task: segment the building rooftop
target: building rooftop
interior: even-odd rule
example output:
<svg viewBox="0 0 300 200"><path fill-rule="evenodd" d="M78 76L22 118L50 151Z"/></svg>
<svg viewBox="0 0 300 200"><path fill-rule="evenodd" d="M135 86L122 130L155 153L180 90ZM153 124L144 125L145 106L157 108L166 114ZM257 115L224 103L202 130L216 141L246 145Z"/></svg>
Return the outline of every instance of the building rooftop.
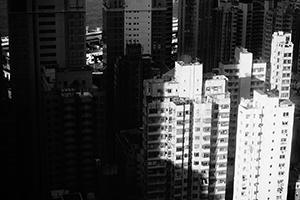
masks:
<svg viewBox="0 0 300 200"><path fill-rule="evenodd" d="M253 60L253 63L266 63L266 61L262 58L257 58Z"/></svg>
<svg viewBox="0 0 300 200"><path fill-rule="evenodd" d="M194 101L192 99L179 97L174 97L176 98L172 98L171 101L177 105L181 105L188 104L192 103Z"/></svg>
<svg viewBox="0 0 300 200"><path fill-rule="evenodd" d="M183 61L176 61L179 65L184 66L197 65L201 65L201 63L197 60L192 60L191 57L187 56L183 58Z"/></svg>
<svg viewBox="0 0 300 200"><path fill-rule="evenodd" d="M242 47L236 47L237 50L242 53L251 53L249 52L248 51L246 48Z"/></svg>
<svg viewBox="0 0 300 200"><path fill-rule="evenodd" d="M280 106L291 106L295 105L292 101L288 99L283 99L285 100L280 100L279 103Z"/></svg>
<svg viewBox="0 0 300 200"><path fill-rule="evenodd" d="M210 78L213 80L227 80L228 82L228 78L224 75L215 75Z"/></svg>
<svg viewBox="0 0 300 200"><path fill-rule="evenodd" d="M93 96L90 92L84 91L79 91L81 92L76 92L76 93L80 98L87 97L93 97Z"/></svg>
<svg viewBox="0 0 300 200"><path fill-rule="evenodd" d="M244 106L242 107L249 109L253 108L253 99L247 99L241 98L240 105L240 106Z"/></svg>
<svg viewBox="0 0 300 200"><path fill-rule="evenodd" d="M279 97L279 91L277 89L271 90L264 93L264 92L260 90L255 90L261 94L267 94L268 96L269 97L274 98L275 97Z"/></svg>

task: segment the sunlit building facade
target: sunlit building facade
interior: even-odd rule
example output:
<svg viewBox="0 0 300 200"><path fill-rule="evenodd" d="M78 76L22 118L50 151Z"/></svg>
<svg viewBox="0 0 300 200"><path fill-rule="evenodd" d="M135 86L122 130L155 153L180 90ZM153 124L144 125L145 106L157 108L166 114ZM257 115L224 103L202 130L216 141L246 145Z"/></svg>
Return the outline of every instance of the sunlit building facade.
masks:
<svg viewBox="0 0 300 200"><path fill-rule="evenodd" d="M293 133L294 105L290 100L281 100L276 93L272 91L265 93L259 90L255 90L253 99L242 99L239 108L236 145L236 156L234 180L234 200L253 199L286 199L287 195L290 160L292 137Z"/></svg>
<svg viewBox="0 0 300 200"><path fill-rule="evenodd" d="M279 97L283 99L289 99L290 97L290 88L292 72L293 45L291 35L290 33L284 33L280 31L274 33L272 39L271 49L270 70L269 75L270 85L270 89L277 89L279 93Z"/></svg>
<svg viewBox="0 0 300 200"><path fill-rule="evenodd" d="M266 70L266 63L260 60L256 59L253 60L253 54L246 49L238 46L235 50L235 59L230 62L221 62L219 65L219 74L225 75L228 79L228 91L231 95L231 100L230 123L229 139L228 160L228 165L227 180L229 184L227 185L228 189L232 188L234 171L235 148L236 140L236 132L238 112L238 107L241 98L250 98L253 94L253 90L256 89L265 90Z"/></svg>
<svg viewBox="0 0 300 200"><path fill-rule="evenodd" d="M145 164L144 169L145 190L144 199L208 199L214 197L225 200L226 176L228 139L230 102L230 96L227 92L227 79L223 76L218 76L205 82L205 92L202 96L202 65L196 62L190 63L176 62L175 68L162 76L162 78L147 80L144 81L144 132L143 143Z"/></svg>

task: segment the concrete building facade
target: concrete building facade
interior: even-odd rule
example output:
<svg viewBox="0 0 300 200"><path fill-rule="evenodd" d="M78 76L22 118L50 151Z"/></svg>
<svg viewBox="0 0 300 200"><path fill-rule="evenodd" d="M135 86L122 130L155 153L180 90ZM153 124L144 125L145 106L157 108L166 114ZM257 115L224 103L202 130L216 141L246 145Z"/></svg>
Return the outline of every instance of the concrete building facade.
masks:
<svg viewBox="0 0 300 200"><path fill-rule="evenodd" d="M177 56L178 60L183 60L186 56L191 58L193 60L200 59L203 64L204 68L204 72L211 72L210 60L211 44L210 45L211 37L211 29L212 21L211 17L213 8L217 6L217 1L206 0L202 1L192 0L179 0L178 27L178 52Z"/></svg>
<svg viewBox="0 0 300 200"><path fill-rule="evenodd" d="M266 63L260 60L254 59L252 53L241 47L237 47L235 50L235 59L229 62L220 63L219 68L219 74L225 75L228 79L228 91L231 95L230 127L229 134L228 164L227 180L228 194L230 194L230 191L233 187L234 161L235 163L235 149L237 129L238 106L241 98L250 98L253 94L253 90L256 89L265 90L266 70Z"/></svg>
<svg viewBox="0 0 300 200"><path fill-rule="evenodd" d="M144 199L205 199L214 198L225 199L227 156L230 102L230 96L226 90L227 79L223 76L218 76L205 82L205 89L204 98L202 98L202 65L198 63L193 63L175 62L175 68L162 76L162 78L147 80L144 81L144 129L143 146L145 154L144 157L145 161L144 170L145 190Z"/></svg>
<svg viewBox="0 0 300 200"><path fill-rule="evenodd" d="M18 198L33 199L47 199L51 194L51 190L64 189L80 192L85 195L99 190L99 176L100 168L95 162L101 160L104 164L106 160L103 152L105 140L105 117L103 113L105 94L101 89L92 84L92 70L85 65L86 61L85 52L85 0L79 0L62 1L56 0L34 0L22 1L15 0L8 1L10 44L10 60L12 76L13 104L16 130L17 136L16 140L18 162L20 163L16 175L19 181L16 187Z"/></svg>
<svg viewBox="0 0 300 200"><path fill-rule="evenodd" d="M290 88L292 72L293 45L291 35L290 33L276 32L273 35L272 39L271 52L270 67L270 71L268 75L270 78L269 77L270 85L270 89L277 89L279 93L279 97L283 99L289 99L290 97Z"/></svg>
<svg viewBox="0 0 300 200"><path fill-rule="evenodd" d="M239 106L239 110L236 145L236 156L234 182L234 190L233 199L239 200L244 199L286 199L287 195L290 160L293 125L294 105L290 100L281 100L277 94L273 91L265 93L255 89L253 99L242 99Z"/></svg>

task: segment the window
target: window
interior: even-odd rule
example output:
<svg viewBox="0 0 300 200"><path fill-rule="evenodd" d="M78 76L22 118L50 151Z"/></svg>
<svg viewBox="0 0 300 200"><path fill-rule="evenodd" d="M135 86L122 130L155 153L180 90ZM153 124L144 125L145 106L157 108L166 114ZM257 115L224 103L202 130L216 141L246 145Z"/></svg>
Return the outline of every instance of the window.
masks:
<svg viewBox="0 0 300 200"><path fill-rule="evenodd" d="M229 122L221 122L221 126L229 126Z"/></svg>
<svg viewBox="0 0 300 200"><path fill-rule="evenodd" d="M55 49L56 47L56 45L42 45L41 44L40 49Z"/></svg>
<svg viewBox="0 0 300 200"><path fill-rule="evenodd" d="M285 166L285 163L280 163L279 166L281 168Z"/></svg>
<svg viewBox="0 0 300 200"><path fill-rule="evenodd" d="M42 18L53 17L55 17L55 13L39 13L38 16Z"/></svg>
<svg viewBox="0 0 300 200"><path fill-rule="evenodd" d="M57 31L54 29L47 29L45 30L39 30L40 35L41 34L43 34L46 33L44 34L49 33L54 33Z"/></svg>
<svg viewBox="0 0 300 200"><path fill-rule="evenodd" d="M283 115L284 117L288 117L289 115L289 113L288 112L284 112Z"/></svg>
<svg viewBox="0 0 300 200"><path fill-rule="evenodd" d="M56 53L41 53L40 56L43 57L52 57L56 56Z"/></svg>
<svg viewBox="0 0 300 200"><path fill-rule="evenodd" d="M56 41L56 38L54 37L47 37L43 38L39 38L39 41Z"/></svg>
<svg viewBox="0 0 300 200"><path fill-rule="evenodd" d="M44 22L38 22L40 23L38 24L43 26L44 25L48 26L49 25L55 25L55 21L48 21Z"/></svg>
<svg viewBox="0 0 300 200"><path fill-rule="evenodd" d="M38 6L38 9L55 9L55 5L40 5L42 6Z"/></svg>
<svg viewBox="0 0 300 200"><path fill-rule="evenodd" d="M281 90L284 91L288 91L289 89L289 87L282 87Z"/></svg>
<svg viewBox="0 0 300 200"><path fill-rule="evenodd" d="M282 122L282 125L288 125L288 121L284 121L286 122Z"/></svg>
<svg viewBox="0 0 300 200"><path fill-rule="evenodd" d="M41 63L40 61L41 65L54 65L58 63L55 61L41 61Z"/></svg>
<svg viewBox="0 0 300 200"><path fill-rule="evenodd" d="M182 151L182 147L177 147L176 149L177 153L178 151Z"/></svg>
<svg viewBox="0 0 300 200"><path fill-rule="evenodd" d="M280 155L280 159L284 159L285 157L285 155Z"/></svg>
<svg viewBox="0 0 300 200"><path fill-rule="evenodd" d="M177 138L177 143L182 143L183 142L183 138Z"/></svg>
<svg viewBox="0 0 300 200"><path fill-rule="evenodd" d="M182 158L182 156L180 155L176 155L176 160L181 160Z"/></svg>
<svg viewBox="0 0 300 200"><path fill-rule="evenodd" d="M280 171L279 170L278 175L283 176L285 172L284 171Z"/></svg>
<svg viewBox="0 0 300 200"><path fill-rule="evenodd" d="M210 127L204 127L203 130L205 132L210 132Z"/></svg>
<svg viewBox="0 0 300 200"><path fill-rule="evenodd" d="M280 150L284 151L285 149L286 151L286 146L282 146L281 148L280 146Z"/></svg>

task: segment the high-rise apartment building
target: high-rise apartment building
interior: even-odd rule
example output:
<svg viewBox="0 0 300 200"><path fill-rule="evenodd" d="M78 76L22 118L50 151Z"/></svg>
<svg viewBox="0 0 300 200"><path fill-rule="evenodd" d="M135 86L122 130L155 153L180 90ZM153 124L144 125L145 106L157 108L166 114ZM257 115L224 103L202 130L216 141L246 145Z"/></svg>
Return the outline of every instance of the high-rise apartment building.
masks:
<svg viewBox="0 0 300 200"><path fill-rule="evenodd" d="M17 171L17 156L16 152L17 148L16 139L16 135L14 129L14 123L12 105L12 100L9 95L8 91L10 86L9 78L6 78L4 71L7 65L6 61L2 53L2 49L0 47L0 119L1 117L0 123L1 129L0 154L0 158L2 161L2 169L0 173L1 178L0 181L0 187L7 192L0 193L0 198L5 199L12 200L18 198L15 192L15 188L18 182L16 175Z"/></svg>
<svg viewBox="0 0 300 200"><path fill-rule="evenodd" d="M183 0L179 2L179 10L178 49L178 59L182 59L185 55L189 56L193 59L197 58L200 59L204 66L204 72L211 72L213 68L217 68L218 62L227 62L234 58L234 48L237 46L241 46L248 49L253 53L253 58L260 58L262 54L263 28L264 24L264 5L263 1L256 0L250 1L242 0L238 2L230 1L203 1Z"/></svg>
<svg viewBox="0 0 300 200"><path fill-rule="evenodd" d="M234 162L235 158L235 149L237 129L236 130L237 125L238 107L241 98L250 98L253 94L253 90L256 89L265 90L266 70L266 63L262 61L257 59L253 59L253 54L245 49L246 48L238 47L235 50L235 59L229 62L221 62L219 66L219 74L225 75L228 79L228 91L231 95L231 101L230 124L229 138L228 161L228 174L227 179L228 183L227 186L228 190L227 195L231 194L230 190L232 189L233 185Z"/></svg>
<svg viewBox="0 0 300 200"><path fill-rule="evenodd" d="M104 0L103 5L103 41L105 45L104 50L104 61L108 67L115 62L116 57L126 55L126 44L141 44L142 48L142 55L146 54L151 55L154 61L165 63L168 67L171 63L171 53L172 31L172 0L158 0L144 1L134 0L128 1L120 0L116 1L108 0Z"/></svg>
<svg viewBox="0 0 300 200"><path fill-rule="evenodd" d="M271 57L271 52L272 34L275 32L281 31L292 34L292 41L294 45L293 56L293 72L297 73L299 66L299 51L300 41L299 43L300 35L300 16L299 12L300 6L300 2L292 0L284 0L276 3L273 1L265 1L265 16L264 23L263 50L262 57L269 62Z"/></svg>
<svg viewBox="0 0 300 200"><path fill-rule="evenodd" d="M205 89L204 98L202 98L202 65L198 62L193 63L175 62L175 68L162 76L162 78L147 80L144 81L144 129L143 146L145 155L144 170L145 190L144 199L205 199L214 198L225 199L227 156L230 103L230 96L227 92L227 78L223 76L217 76L212 79L205 82Z"/></svg>
<svg viewBox="0 0 300 200"><path fill-rule="evenodd" d="M194 0L179 0L178 27L178 51L177 56L178 60L182 60L185 56L189 56L192 60L196 59L200 59L203 64L204 68L204 72L211 72L210 59L210 51L211 46L210 42L211 38L211 23L212 9L217 6L217 1L207 0L200 1Z"/></svg>
<svg viewBox="0 0 300 200"><path fill-rule="evenodd" d="M271 49L270 70L269 75L268 73L270 84L270 89L277 89L279 93L279 97L282 99L289 99L290 97L291 72L292 71L293 45L291 35L290 33L284 33L280 31L274 33L272 39Z"/></svg>
<svg viewBox="0 0 300 200"><path fill-rule="evenodd" d="M98 191L98 180L100 169L96 164L95 159L107 163L104 154L105 131L103 108L104 92L92 84L92 70L85 65L85 0L71 0L67 1L53 0L30 0L24 1L8 0L10 49L10 61L12 72L12 92L16 134L17 134L17 147L18 171L17 175L18 183L16 191L20 199L45 199L51 196L51 190L64 189L80 192L84 195Z"/></svg>
<svg viewBox="0 0 300 200"><path fill-rule="evenodd" d="M235 54L235 50L237 43L237 37L239 32L240 32L238 24L239 20L240 20L239 15L239 10L237 6L233 6L231 2L221 2L220 6L213 10L212 15L212 25L211 58L211 64L214 68L218 68L219 62L227 62L233 59Z"/></svg>
<svg viewBox="0 0 300 200"><path fill-rule="evenodd" d="M272 91L265 93L259 90L255 90L253 99L242 99L239 108L237 137L236 144L236 156L234 182L234 199L238 200L245 199L286 199L287 195L290 159L294 113L294 105L289 99L281 100L278 95Z"/></svg>
<svg viewBox="0 0 300 200"><path fill-rule="evenodd" d="M282 31L284 32L291 33L297 30L293 30L295 24L297 20L295 19L294 18L295 9L293 5L297 3L293 2L293 3L288 0L284 1L278 2L276 7L275 8L274 1L266 1L265 6L264 30L263 47L263 55L262 55L265 60L269 62L271 57L271 52L272 36L274 32Z"/></svg>
<svg viewBox="0 0 300 200"><path fill-rule="evenodd" d="M117 117L117 107L122 104L118 101L119 105L114 105L115 94L123 92L117 91L118 87L114 88L115 84L115 70L115 63L119 57L126 55L128 51L127 47L131 45L140 45L141 49L136 51L141 51L141 54L151 56L154 62L171 66L172 64L171 54L172 48L172 9L173 7L172 0L153 0L149 1L145 0L103 0L103 32L102 37L104 45L103 50L103 61L105 69L107 98L107 115L109 132L111 132L110 141L114 141L114 133L119 131L116 123ZM136 76L135 78L142 80L142 76ZM114 147L114 144L109 145ZM132 91L129 87L127 89Z"/></svg>
<svg viewBox="0 0 300 200"><path fill-rule="evenodd" d="M142 121L143 93L143 80L152 78L155 75L160 73L155 63L149 55L141 55L141 44L126 44L126 55L123 56L117 59L115 66L114 79L115 77L115 100L116 118L117 128L120 130L125 130L129 129L142 127ZM119 113L126 113L127 117L125 118Z"/></svg>

